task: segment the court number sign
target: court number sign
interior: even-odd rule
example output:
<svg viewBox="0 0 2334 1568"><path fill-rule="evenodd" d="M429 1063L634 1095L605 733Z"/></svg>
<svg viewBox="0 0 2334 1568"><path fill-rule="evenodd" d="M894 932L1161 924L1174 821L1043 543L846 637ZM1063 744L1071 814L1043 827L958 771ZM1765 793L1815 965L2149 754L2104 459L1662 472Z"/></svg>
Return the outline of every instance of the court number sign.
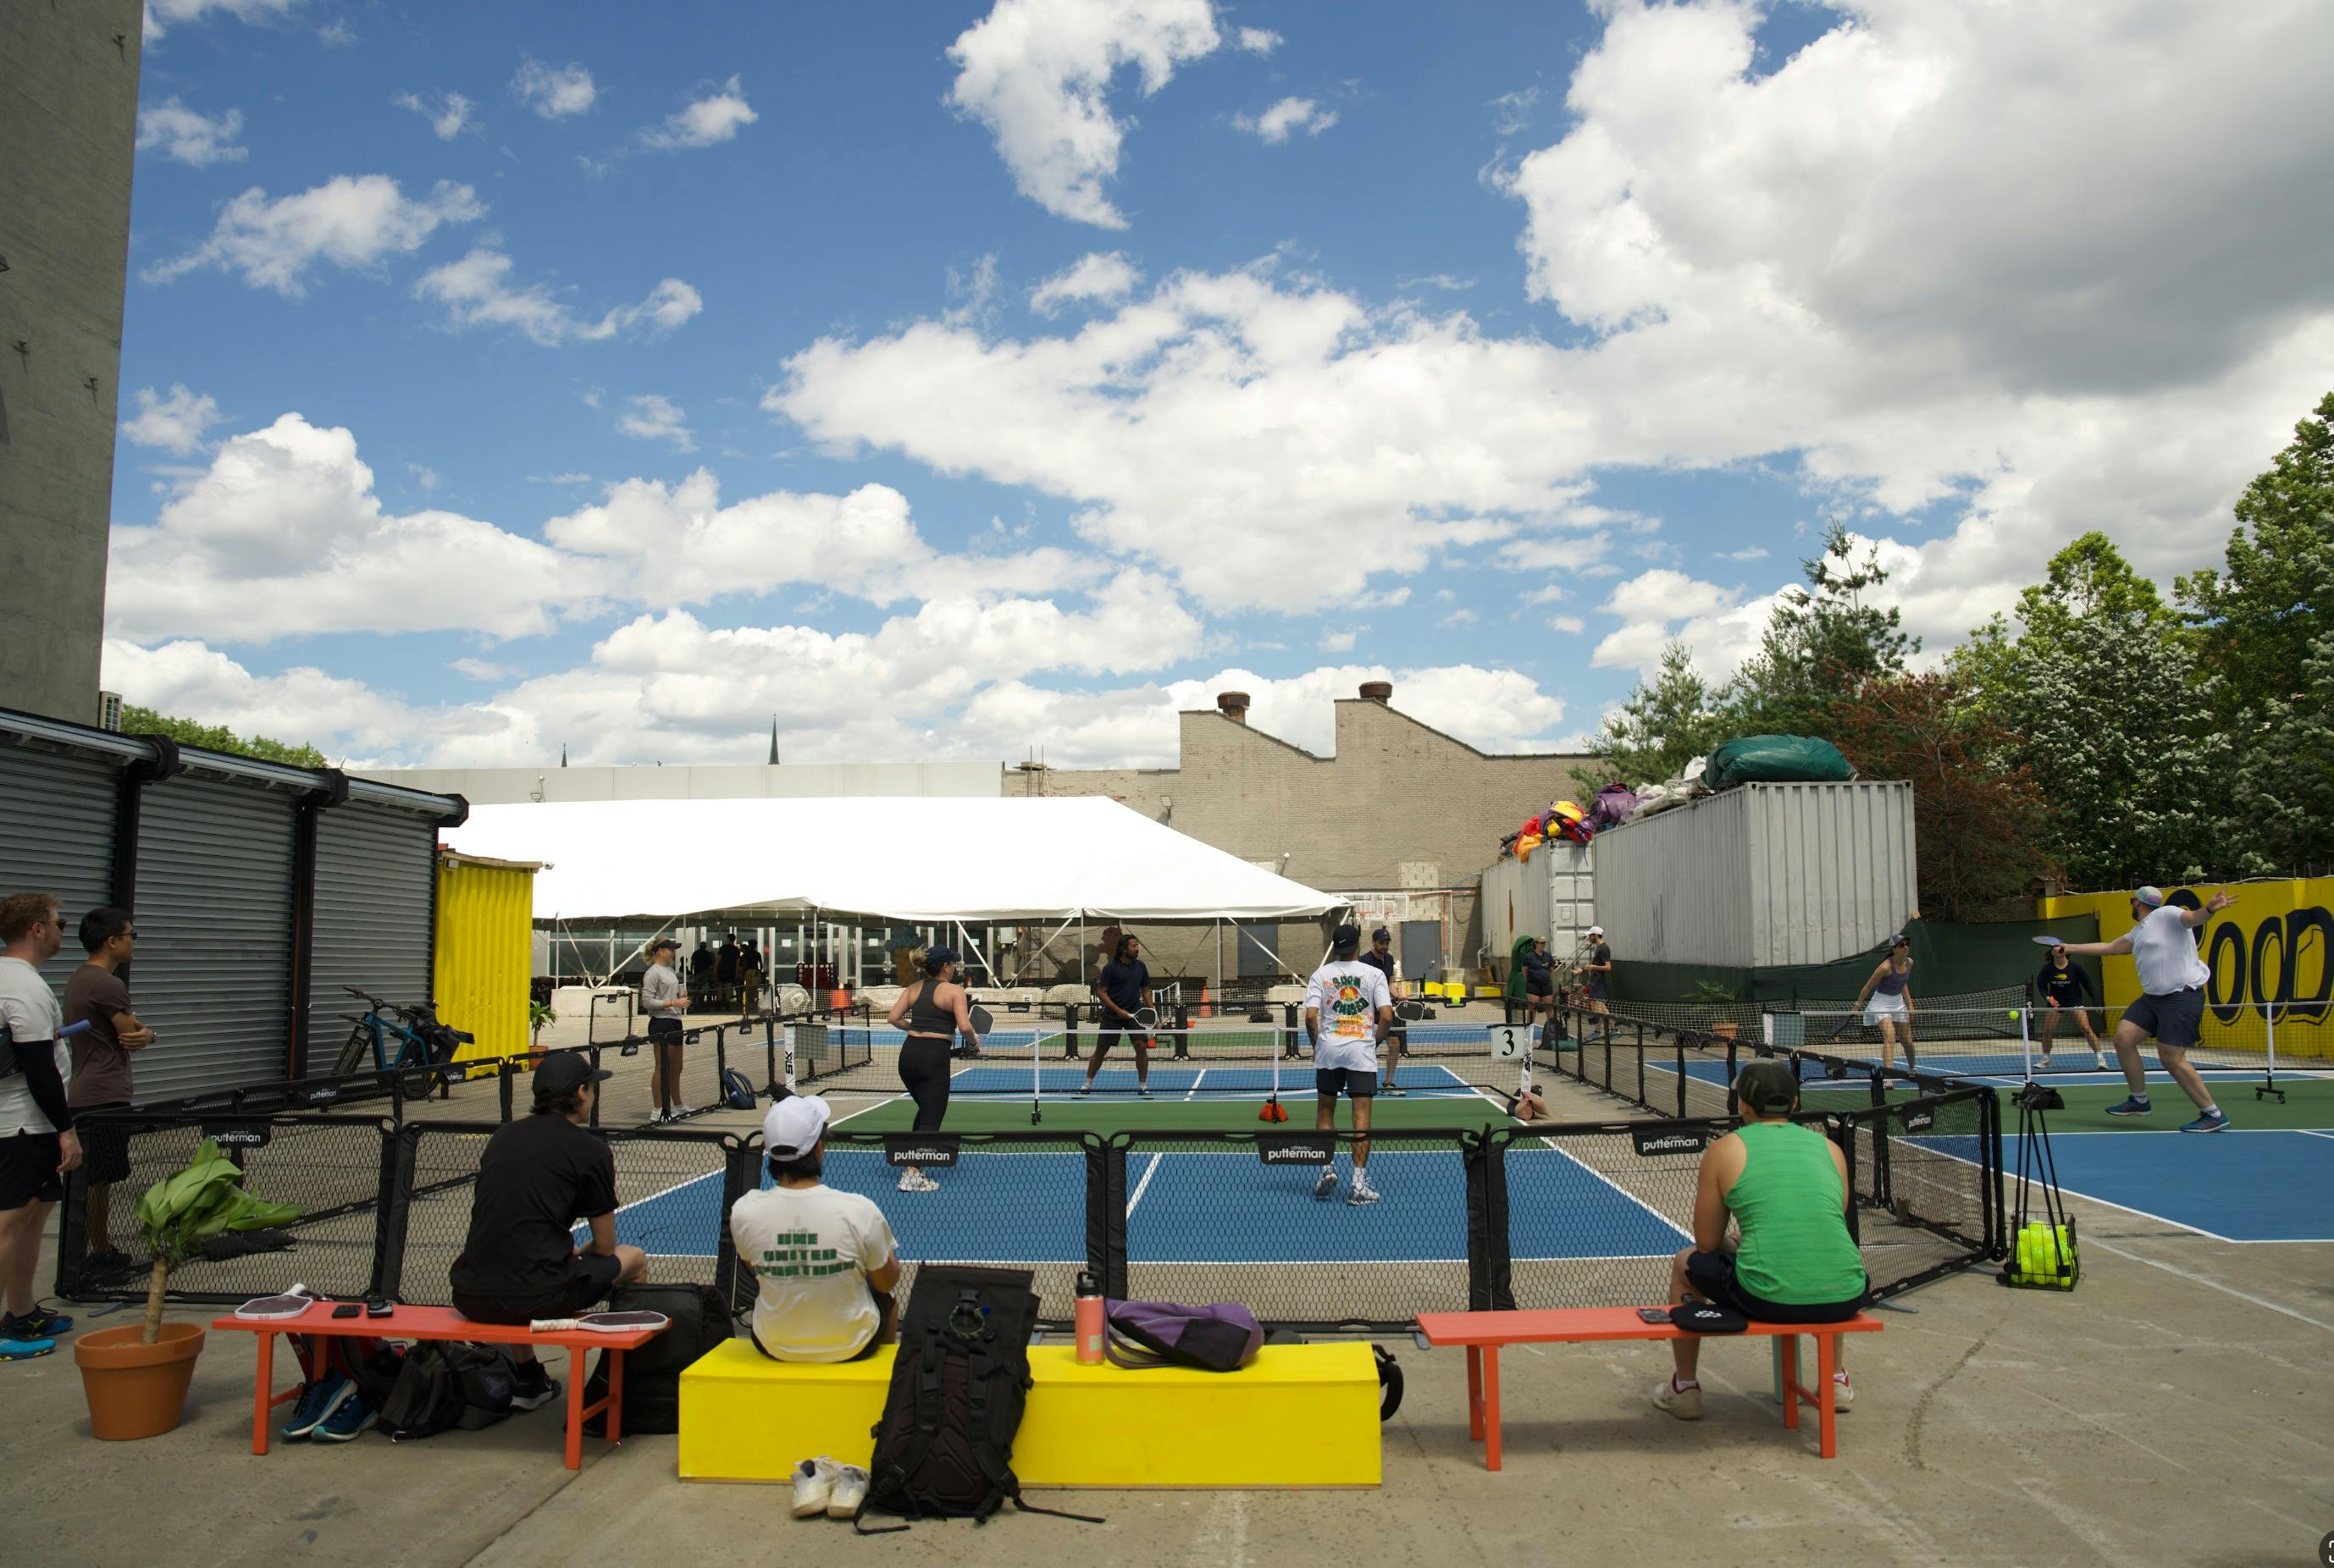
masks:
<svg viewBox="0 0 2334 1568"><path fill-rule="evenodd" d="M1500 1024L1489 1026L1492 1055L1495 1059L1509 1060L1525 1056L1529 1053L1531 1042L1531 1025Z"/></svg>

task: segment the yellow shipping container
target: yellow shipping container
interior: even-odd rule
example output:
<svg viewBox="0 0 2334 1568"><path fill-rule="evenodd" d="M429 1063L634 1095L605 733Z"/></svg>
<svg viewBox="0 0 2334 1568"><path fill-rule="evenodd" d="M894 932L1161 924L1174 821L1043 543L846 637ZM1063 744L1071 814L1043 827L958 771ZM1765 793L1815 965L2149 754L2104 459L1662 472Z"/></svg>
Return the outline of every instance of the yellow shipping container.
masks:
<svg viewBox="0 0 2334 1568"><path fill-rule="evenodd" d="M539 863L506 861L440 852L434 975L438 1015L446 1023L476 1037L458 1051L457 1061L488 1060L526 1053L530 1044L527 1024L533 945L532 881Z"/></svg>

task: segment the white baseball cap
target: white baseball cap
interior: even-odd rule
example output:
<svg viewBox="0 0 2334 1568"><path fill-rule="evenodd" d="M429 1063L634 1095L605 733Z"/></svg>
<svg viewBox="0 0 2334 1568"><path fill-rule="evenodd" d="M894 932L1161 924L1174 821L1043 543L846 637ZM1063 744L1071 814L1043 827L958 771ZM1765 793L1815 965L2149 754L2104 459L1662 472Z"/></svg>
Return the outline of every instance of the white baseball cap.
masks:
<svg viewBox="0 0 2334 1568"><path fill-rule="evenodd" d="M800 1159L818 1144L831 1117L827 1101L817 1096L793 1095L776 1101L766 1114L763 1123L763 1144L765 1156L785 1161Z"/></svg>
<svg viewBox="0 0 2334 1568"><path fill-rule="evenodd" d="M1594 936L1601 936L1605 934L1605 928L1600 925L1593 925L1587 929L1588 934Z"/></svg>
<svg viewBox="0 0 2334 1568"><path fill-rule="evenodd" d="M2153 886L2143 886L2135 890L2132 896L2133 901L2150 908L2163 907L2166 897L2160 889Z"/></svg>

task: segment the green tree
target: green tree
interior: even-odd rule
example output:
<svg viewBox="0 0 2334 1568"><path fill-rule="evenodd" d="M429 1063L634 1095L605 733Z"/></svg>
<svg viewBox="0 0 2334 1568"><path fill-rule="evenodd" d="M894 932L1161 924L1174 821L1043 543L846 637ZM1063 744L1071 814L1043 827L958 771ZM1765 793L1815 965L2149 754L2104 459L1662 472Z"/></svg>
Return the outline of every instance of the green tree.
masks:
<svg viewBox="0 0 2334 1568"><path fill-rule="evenodd" d="M1825 535L1823 553L1800 563L1808 585L1786 590L1770 619L1759 651L1747 661L1724 695L1738 733L1819 735L1838 695L1872 678L1901 676L1920 642L1902 630L1900 611L1893 606L1884 610L1866 601L1866 593L1888 582L1888 572L1879 564L1877 545L1867 543L1859 554L1856 541L1844 526L1835 524Z"/></svg>
<svg viewBox="0 0 2334 1568"><path fill-rule="evenodd" d="M2023 767L1999 761L2011 749L2009 737L1982 712L1955 675L1933 674L1875 677L1837 700L1827 721L1828 735L1866 779L1906 779L1914 794L1920 901L1923 909L1948 919L1968 919L1991 901L2023 893L2049 862L2039 847L2049 832L2049 816L2041 792Z"/></svg>
<svg viewBox="0 0 2334 1568"><path fill-rule="evenodd" d="M2233 869L2246 874L2319 874L2334 865L2334 630L2321 635L2301 664L2292 697L2265 700L2247 742L2231 800L2236 809L2225 831L2242 846Z"/></svg>
<svg viewBox="0 0 2334 1568"><path fill-rule="evenodd" d="M1640 682L1615 712L1607 716L1590 749L1598 763L1596 779L1580 774L1583 788L1593 790L1597 782L1616 777L1633 784L1664 781L1676 775L1693 757L1703 755L1728 736L1731 720L1722 709L1718 694L1697 671L1683 643L1673 640L1664 648L1657 671L1650 682Z"/></svg>
<svg viewBox="0 0 2334 1568"><path fill-rule="evenodd" d="M159 734L182 745L304 767L321 768L330 765L326 756L311 745L294 746L264 736L240 737L222 726L207 726L194 720L163 716L152 709L125 704L121 712L121 729L130 733Z"/></svg>
<svg viewBox="0 0 2334 1568"><path fill-rule="evenodd" d="M2218 709L2225 719L2260 712L2271 701L2291 702L2310 652L2334 625L2334 392L2329 392L2295 430L2295 438L2247 488L2233 508L2240 526L2229 536L2224 572L2204 569L2178 579L2176 597L2200 631L2207 666L2223 678Z"/></svg>

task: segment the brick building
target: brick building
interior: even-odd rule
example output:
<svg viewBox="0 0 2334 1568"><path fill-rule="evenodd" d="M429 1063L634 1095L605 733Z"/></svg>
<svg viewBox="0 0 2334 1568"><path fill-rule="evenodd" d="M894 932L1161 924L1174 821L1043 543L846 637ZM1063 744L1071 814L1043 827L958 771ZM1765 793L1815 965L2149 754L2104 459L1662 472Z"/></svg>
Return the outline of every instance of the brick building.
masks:
<svg viewBox="0 0 2334 1568"><path fill-rule="evenodd" d="M1107 795L1205 842L1324 890L1352 894L1369 925L1381 920L1395 929L1405 979L1480 971L1482 934L1476 914L1477 875L1495 858L1500 840L1550 800L1575 795L1589 759L1573 754L1485 754L1394 706L1391 685L1371 681L1355 697L1336 701L1335 755L1316 755L1249 725L1247 694L1220 693L1217 707L1180 714L1180 765L1166 769L1064 769L1028 764L1007 770L1005 794ZM1140 927L1153 970L1220 982L1227 973L1254 979L1310 973L1326 947L1321 928L1307 924L1248 930ZM1046 972L1075 971L1071 944L1064 940L1048 950Z"/></svg>

